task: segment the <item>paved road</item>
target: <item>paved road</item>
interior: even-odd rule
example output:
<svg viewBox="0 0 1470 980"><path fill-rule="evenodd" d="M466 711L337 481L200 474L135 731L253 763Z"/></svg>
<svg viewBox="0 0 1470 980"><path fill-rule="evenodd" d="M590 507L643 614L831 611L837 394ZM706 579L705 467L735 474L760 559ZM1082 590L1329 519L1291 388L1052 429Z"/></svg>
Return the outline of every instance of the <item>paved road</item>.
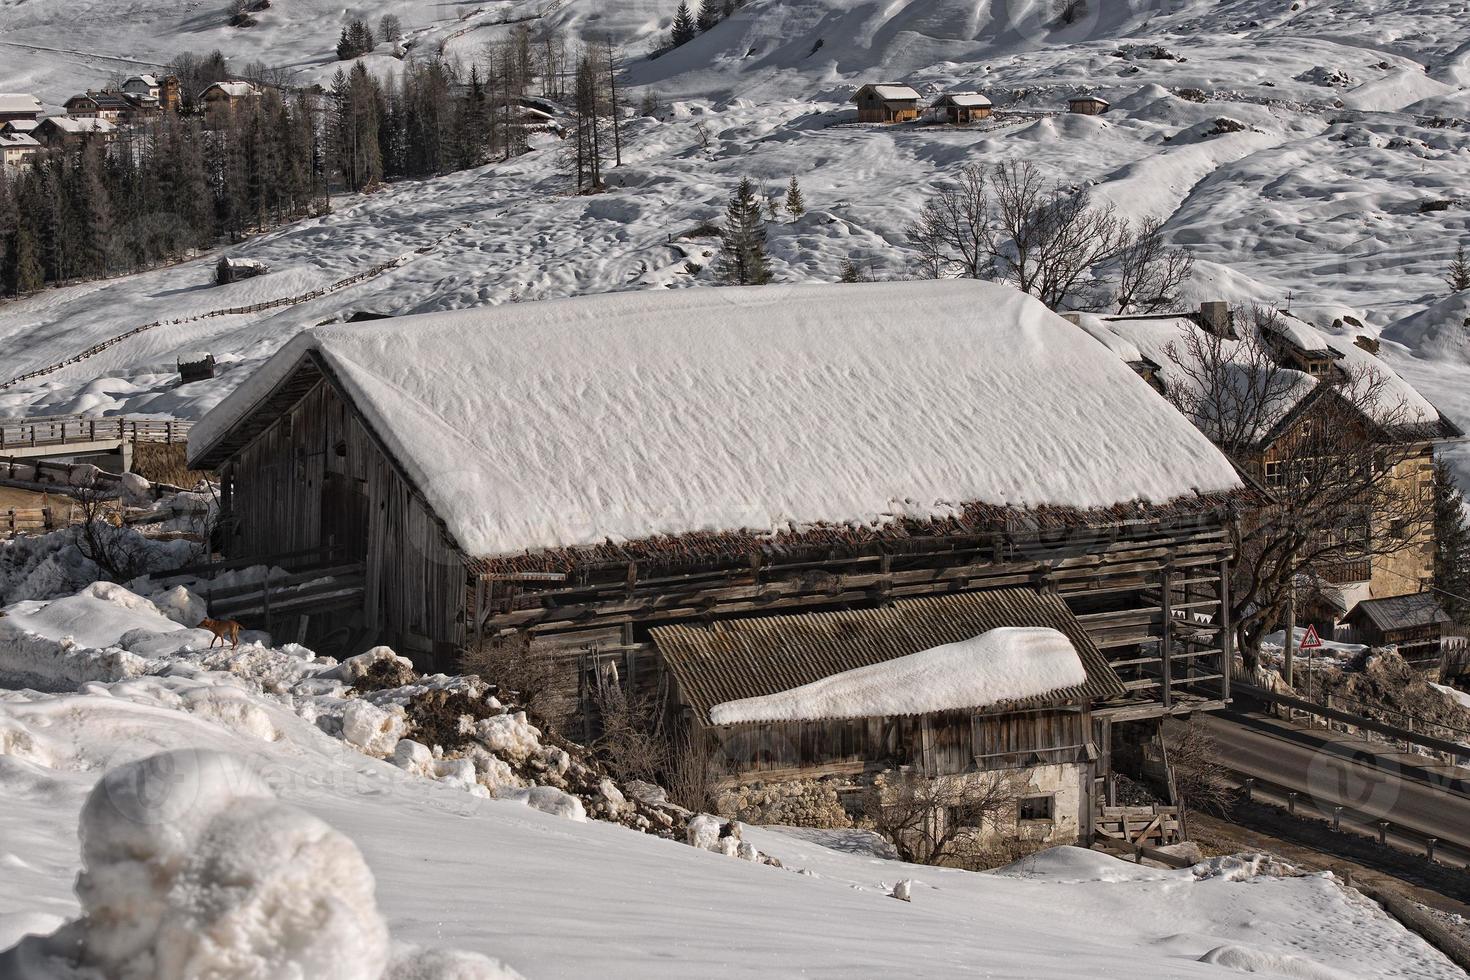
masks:
<svg viewBox="0 0 1470 980"><path fill-rule="evenodd" d="M1404 832L1390 831L1390 841L1422 853L1424 837L1437 837L1442 843L1442 859L1458 864L1470 857L1470 794L1462 793L1465 784L1437 785L1432 772L1408 773L1394 761L1391 747L1364 749L1366 743L1333 733L1307 732L1267 716L1236 710L1204 715L1201 720L1219 745L1222 762L1238 772L1299 792L1298 808L1331 819L1334 805L1344 805L1343 825L1376 833L1372 821L1385 819Z"/></svg>

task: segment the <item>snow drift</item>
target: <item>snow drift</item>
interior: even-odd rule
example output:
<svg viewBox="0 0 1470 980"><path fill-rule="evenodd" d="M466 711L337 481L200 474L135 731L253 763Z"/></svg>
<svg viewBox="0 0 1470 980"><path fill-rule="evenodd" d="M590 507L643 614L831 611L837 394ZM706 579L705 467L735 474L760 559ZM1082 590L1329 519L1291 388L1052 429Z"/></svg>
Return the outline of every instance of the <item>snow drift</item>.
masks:
<svg viewBox="0 0 1470 980"><path fill-rule="evenodd" d="M472 980L513 976L483 957L461 954L420 960L411 950L392 958L387 928L375 905L373 876L353 842L316 817L277 800L267 783L240 758L219 752L182 750L159 754L112 769L95 785L82 810L79 829L84 867L75 885L83 914L48 937L29 937L0 956L0 974L13 978L155 980L302 978L341 980L458 978Z"/></svg>
<svg viewBox="0 0 1470 980"><path fill-rule="evenodd" d="M1065 636L1052 628L998 628L968 640L936 647L886 662L853 669L785 692L717 704L710 711L711 722L722 725L748 722L891 716L983 707L1032 697L1085 683L1087 674L1075 649Z"/></svg>

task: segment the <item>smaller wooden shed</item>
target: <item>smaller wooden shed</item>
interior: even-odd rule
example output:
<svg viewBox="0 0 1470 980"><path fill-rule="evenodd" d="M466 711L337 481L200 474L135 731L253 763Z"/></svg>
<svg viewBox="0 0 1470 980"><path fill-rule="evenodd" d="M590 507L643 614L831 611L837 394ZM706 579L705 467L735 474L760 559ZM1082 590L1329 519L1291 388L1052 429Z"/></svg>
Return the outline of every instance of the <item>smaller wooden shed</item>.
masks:
<svg viewBox="0 0 1470 980"><path fill-rule="evenodd" d="M881 608L847 609L655 627L650 633L673 678L672 706L682 722L720 758L734 782L836 778L847 794L861 793L881 773L901 771L937 779L964 779L980 775L1017 780L1017 797L1036 815L1024 836L1049 843L1073 842L1088 833L1098 759L1090 713L1093 706L1123 695L1124 685L1062 598L1023 587L908 599ZM1058 679L1038 666L1052 650L1028 649L1028 656L1007 660L1002 646L1024 634L1024 641L1050 638L1070 660L1075 675ZM946 673L945 657L957 657L958 677ZM910 673L924 683L904 684Z"/></svg>
<svg viewBox="0 0 1470 980"><path fill-rule="evenodd" d="M1346 616L1345 621L1358 632L1363 642L1374 647L1395 645L1403 659L1413 662L1423 661L1438 664L1445 631L1451 620L1432 593L1424 592L1391 597L1370 599L1359 602Z"/></svg>
<svg viewBox="0 0 1470 980"><path fill-rule="evenodd" d="M851 101L858 106L858 121L862 123L897 123L917 120L920 110L920 94L910 86L894 83L864 84L854 95Z"/></svg>
<svg viewBox="0 0 1470 980"><path fill-rule="evenodd" d="M212 353L202 351L188 351L177 354L177 367L180 377L180 384L186 384L215 378L216 364Z"/></svg>
<svg viewBox="0 0 1470 980"><path fill-rule="evenodd" d="M930 105L930 111L936 118L954 125L962 125L990 118L993 114L993 104L986 96L973 92L953 92L942 95Z"/></svg>
<svg viewBox="0 0 1470 980"><path fill-rule="evenodd" d="M1069 111L1076 114L1091 115L1102 115L1110 109L1111 105L1108 101L1095 95L1087 94L1079 94L1069 99Z"/></svg>

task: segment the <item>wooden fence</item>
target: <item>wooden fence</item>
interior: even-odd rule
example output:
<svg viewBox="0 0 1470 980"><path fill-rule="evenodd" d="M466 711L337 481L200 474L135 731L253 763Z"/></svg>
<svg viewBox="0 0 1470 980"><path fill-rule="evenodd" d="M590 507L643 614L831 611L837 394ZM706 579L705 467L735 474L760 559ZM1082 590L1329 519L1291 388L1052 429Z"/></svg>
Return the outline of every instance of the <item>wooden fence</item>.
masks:
<svg viewBox="0 0 1470 980"><path fill-rule="evenodd" d="M408 256L399 256L377 264L331 284L298 295L279 298L258 303L209 311L191 316L167 320L157 320L134 328L86 349L72 357L14 377L0 383L0 390L52 373L94 356L128 339L160 326L187 323L215 317L246 314L295 305L313 300L379 275L404 263ZM427 253L456 233L468 227L468 223L462 223L434 240L419 247L410 254L419 255Z"/></svg>
<svg viewBox="0 0 1470 980"><path fill-rule="evenodd" d="M47 503L38 508L9 508L0 514L0 530L4 530L6 538L13 538L21 534L38 534L85 522L87 511L74 500L69 499L57 504ZM119 525L123 520L121 504L115 501L98 502L95 510L99 517Z"/></svg>
<svg viewBox="0 0 1470 980"><path fill-rule="evenodd" d="M188 432L194 423L186 420L133 418L125 416L109 417L88 417L73 415L0 420L0 455L7 448L30 447L115 440L119 442L173 444L186 442Z"/></svg>
<svg viewBox="0 0 1470 980"><path fill-rule="evenodd" d="M1166 845L1179 842L1181 830L1179 808L1172 806L1153 805L1149 806L1104 806L1096 816L1093 830L1096 838L1115 841L1128 845Z"/></svg>

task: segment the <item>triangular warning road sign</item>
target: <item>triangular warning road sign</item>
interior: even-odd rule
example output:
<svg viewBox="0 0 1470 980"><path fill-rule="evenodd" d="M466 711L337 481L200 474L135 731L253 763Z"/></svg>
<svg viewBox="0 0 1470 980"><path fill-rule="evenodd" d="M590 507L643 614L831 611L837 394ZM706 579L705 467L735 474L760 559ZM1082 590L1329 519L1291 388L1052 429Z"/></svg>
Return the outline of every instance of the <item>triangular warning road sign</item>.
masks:
<svg viewBox="0 0 1470 980"><path fill-rule="evenodd" d="M1323 643L1314 625L1309 624L1306 630L1306 633L1300 644L1300 649L1307 650L1318 649L1322 648Z"/></svg>

